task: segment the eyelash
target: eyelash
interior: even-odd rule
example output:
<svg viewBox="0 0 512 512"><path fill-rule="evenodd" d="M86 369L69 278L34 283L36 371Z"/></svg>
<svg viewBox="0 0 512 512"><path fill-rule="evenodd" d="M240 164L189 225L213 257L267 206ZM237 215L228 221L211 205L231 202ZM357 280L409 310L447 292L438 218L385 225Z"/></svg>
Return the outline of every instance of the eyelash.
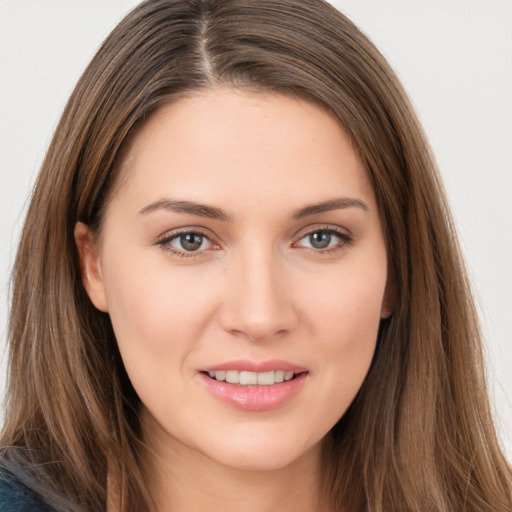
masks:
<svg viewBox="0 0 512 512"><path fill-rule="evenodd" d="M354 241L352 237L344 231L330 226L321 226L306 231L300 234L297 241L292 244L294 247L299 242L316 233L321 233L336 236L339 240L335 246L322 249L318 249L311 247L302 247L315 255L328 256L351 245ZM182 230L172 233L163 235L156 243L156 245L176 256L183 258L196 258L201 256L207 249L203 250L191 251L179 250L172 246L171 242L189 234L197 235L207 240L212 244L216 245L207 234L200 229L192 228ZM218 249L209 249L213 251Z"/></svg>
<svg viewBox="0 0 512 512"><path fill-rule="evenodd" d="M298 242L299 242L316 233L322 233L337 237L339 241L335 246L322 249L317 249L310 247L303 247L313 254L323 256L328 256L350 246L354 241L353 237L346 232L338 228L331 226L318 226L313 229L309 229L303 232L299 235ZM296 241L293 245L297 243Z"/></svg>
<svg viewBox="0 0 512 512"><path fill-rule="evenodd" d="M213 243L208 235L200 229L194 228L184 229L173 233L163 235L156 243L156 245L160 246L163 250L167 251L176 256L183 258L196 258L201 255L205 251L182 251L175 248L171 245L171 242L189 234L197 235Z"/></svg>

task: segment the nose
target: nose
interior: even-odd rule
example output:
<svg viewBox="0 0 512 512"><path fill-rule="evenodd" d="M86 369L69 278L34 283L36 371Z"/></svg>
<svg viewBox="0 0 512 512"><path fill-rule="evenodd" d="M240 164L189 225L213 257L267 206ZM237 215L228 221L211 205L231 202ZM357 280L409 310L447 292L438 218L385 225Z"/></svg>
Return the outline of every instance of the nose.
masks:
<svg viewBox="0 0 512 512"><path fill-rule="evenodd" d="M279 261L279 257L268 251L255 251L254 247L235 260L228 272L227 278L228 282L227 287L229 291L222 306L221 315L221 322L223 329L234 335L256 341L267 340L283 336L294 330L297 324L298 317L293 298L292 284L287 277L287 273Z"/></svg>

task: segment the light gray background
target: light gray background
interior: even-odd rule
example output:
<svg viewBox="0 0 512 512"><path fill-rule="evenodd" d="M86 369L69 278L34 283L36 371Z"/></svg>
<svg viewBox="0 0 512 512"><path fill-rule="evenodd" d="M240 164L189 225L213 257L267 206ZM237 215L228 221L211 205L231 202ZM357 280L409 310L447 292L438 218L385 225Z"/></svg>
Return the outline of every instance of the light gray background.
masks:
<svg viewBox="0 0 512 512"><path fill-rule="evenodd" d="M512 0L333 0L334 4L349 16L378 46L394 67L409 93L429 136L443 174L481 311L486 343L489 379L494 401L498 427L508 455L512 458L512 116ZM8 278L31 187L65 102L79 76L103 39L124 14L139 1L130 0L0 0L0 354L0 396L3 392L5 373L4 352L8 297Z"/></svg>

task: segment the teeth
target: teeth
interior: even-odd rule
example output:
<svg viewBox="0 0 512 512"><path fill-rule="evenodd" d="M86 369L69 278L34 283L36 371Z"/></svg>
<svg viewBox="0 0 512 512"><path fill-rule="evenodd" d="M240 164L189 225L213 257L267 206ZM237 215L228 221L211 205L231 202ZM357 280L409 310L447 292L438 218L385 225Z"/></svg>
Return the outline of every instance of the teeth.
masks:
<svg viewBox="0 0 512 512"><path fill-rule="evenodd" d="M242 385L254 385L258 384L258 374L253 372L245 371L241 371L240 374L239 383Z"/></svg>
<svg viewBox="0 0 512 512"><path fill-rule="evenodd" d="M288 371L280 370L265 372L236 371L236 370L220 371L212 371L208 372L208 375L218 381L224 381L232 384L236 384L244 386L253 385L269 386L278 383L291 380L295 375L293 371Z"/></svg>
<svg viewBox="0 0 512 512"><path fill-rule="evenodd" d="M219 381L225 381L226 379L226 371L217 371L215 372L214 373L215 379Z"/></svg>
<svg viewBox="0 0 512 512"><path fill-rule="evenodd" d="M226 375L225 378L226 382L234 384L239 384L240 380L240 372L238 371L226 371Z"/></svg>
<svg viewBox="0 0 512 512"><path fill-rule="evenodd" d="M275 373L274 371L271 371L267 372L255 374L257 375L257 383L260 385L273 385L275 382Z"/></svg>

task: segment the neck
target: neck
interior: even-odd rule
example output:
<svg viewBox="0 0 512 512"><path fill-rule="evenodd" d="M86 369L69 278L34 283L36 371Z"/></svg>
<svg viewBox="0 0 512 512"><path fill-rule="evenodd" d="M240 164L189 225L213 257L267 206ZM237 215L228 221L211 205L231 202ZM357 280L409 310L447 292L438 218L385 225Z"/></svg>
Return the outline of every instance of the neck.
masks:
<svg viewBox="0 0 512 512"><path fill-rule="evenodd" d="M327 508L319 505L321 477L321 446L316 446L285 467L260 470L227 467L188 447L175 443L170 447L164 446L153 438L144 458L143 463L150 494L154 500L153 512L196 512L207 510L221 510L225 512L268 512L278 510L282 512L316 512Z"/></svg>

